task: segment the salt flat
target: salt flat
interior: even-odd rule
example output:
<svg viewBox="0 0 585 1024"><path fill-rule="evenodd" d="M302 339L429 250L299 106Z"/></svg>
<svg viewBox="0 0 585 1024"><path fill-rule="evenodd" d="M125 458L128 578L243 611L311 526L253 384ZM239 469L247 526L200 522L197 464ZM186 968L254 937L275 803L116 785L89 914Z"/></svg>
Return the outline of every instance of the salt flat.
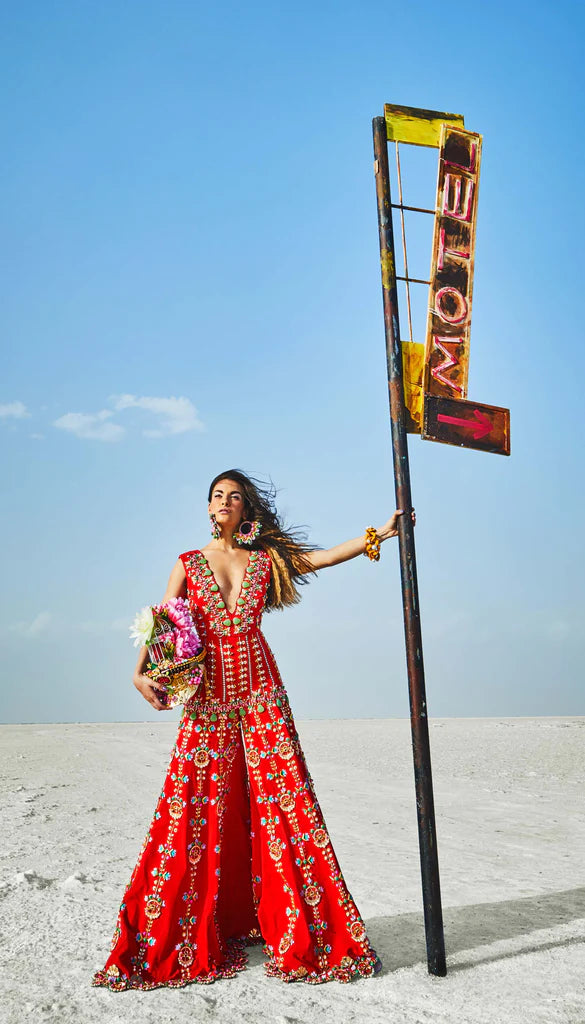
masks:
<svg viewBox="0 0 585 1024"><path fill-rule="evenodd" d="M430 727L448 970L446 979L429 976L426 965L409 721L401 720L341 720L296 722L327 824L346 879L384 966L379 976L342 985L287 984L264 977L261 948L251 946L249 968L232 979L180 989L114 993L91 987L91 975L105 961L120 899L148 827L172 749L177 723L1 726L0 777L4 796L0 888L2 910L0 992L1 1018L7 1024L58 1022L65 1024L171 1024L188 1021L347 1024L375 1022L509 1024L585 1024L585 816L583 803L585 718L435 719Z"/></svg>

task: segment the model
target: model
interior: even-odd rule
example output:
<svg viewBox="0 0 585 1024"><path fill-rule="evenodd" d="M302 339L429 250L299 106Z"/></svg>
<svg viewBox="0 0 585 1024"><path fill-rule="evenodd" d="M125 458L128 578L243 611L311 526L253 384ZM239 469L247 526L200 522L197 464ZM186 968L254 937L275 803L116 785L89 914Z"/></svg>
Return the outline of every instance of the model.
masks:
<svg viewBox="0 0 585 1024"><path fill-rule="evenodd" d="M273 492L238 470L230 470L214 478L207 497L213 540L203 548L182 553L172 571L164 599L185 597L206 650L204 680L196 694L185 706L163 788L130 881L126 886L107 962L94 976L92 984L116 990L182 986L230 977L247 965L246 944L263 942L267 973L284 981L322 982L372 976L382 966L340 870L299 741L287 696L274 657L260 628L263 612L297 603L299 586L317 571L363 554L378 559L380 542L396 535L399 509L381 529L368 528L366 534L326 550L312 548L293 531L285 529L274 507ZM162 693L144 673L149 649L141 650L134 678L135 686L155 709L163 709Z"/></svg>

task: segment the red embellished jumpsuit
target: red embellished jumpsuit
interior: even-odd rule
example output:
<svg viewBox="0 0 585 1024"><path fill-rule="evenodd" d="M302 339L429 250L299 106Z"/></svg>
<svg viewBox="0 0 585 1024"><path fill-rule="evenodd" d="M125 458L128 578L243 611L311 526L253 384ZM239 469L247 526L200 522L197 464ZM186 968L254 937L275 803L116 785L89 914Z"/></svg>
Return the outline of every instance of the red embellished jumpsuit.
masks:
<svg viewBox="0 0 585 1024"><path fill-rule="evenodd" d="M136 865L125 890L107 963L94 975L93 984L115 990L206 983L234 974L246 965L245 943L264 940L267 973L287 981L349 981L354 975L371 976L381 966L350 893L347 889L320 810L276 663L259 626L272 566L267 552L251 551L234 613L228 612L210 566L201 550L192 550L180 556L186 570L189 606L206 651L206 681L184 710L164 784Z"/></svg>

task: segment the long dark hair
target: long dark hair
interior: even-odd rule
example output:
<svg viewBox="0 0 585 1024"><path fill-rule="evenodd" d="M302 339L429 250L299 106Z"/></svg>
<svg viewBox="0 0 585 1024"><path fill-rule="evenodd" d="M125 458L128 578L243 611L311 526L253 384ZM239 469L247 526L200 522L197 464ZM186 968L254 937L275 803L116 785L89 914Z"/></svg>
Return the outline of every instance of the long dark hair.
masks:
<svg viewBox="0 0 585 1024"><path fill-rule="evenodd" d="M260 521L261 531L251 548L266 550L272 560L272 570L265 605L266 610L280 609L299 602L298 586L309 582L310 575L315 573L305 556L308 552L316 549L317 545L309 544L301 528L285 526L275 507L276 489L271 480L270 485L249 476L239 469L231 469L215 476L209 488L208 501L211 501L213 490L219 481L225 479L233 480L241 487L244 501L244 519Z"/></svg>

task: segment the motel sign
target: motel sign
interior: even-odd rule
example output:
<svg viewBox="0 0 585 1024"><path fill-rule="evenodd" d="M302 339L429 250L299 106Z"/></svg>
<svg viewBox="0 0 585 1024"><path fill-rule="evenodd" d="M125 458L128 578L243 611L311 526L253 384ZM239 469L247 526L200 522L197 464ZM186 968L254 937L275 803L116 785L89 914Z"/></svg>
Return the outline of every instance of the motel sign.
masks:
<svg viewBox="0 0 585 1024"><path fill-rule="evenodd" d="M386 104L385 109L387 139L395 143L397 155L399 144L433 146L439 149L437 188L434 211L419 211L434 215L434 226L428 298L426 336L424 342L402 341L403 380L407 430L426 439L506 455L510 454L509 410L476 402L467 405L476 230L482 143L482 135L465 129L463 116ZM410 208L401 203L392 205L401 211ZM412 280L406 271L405 279L407 290ZM406 258L406 240L403 233L404 254ZM460 403L455 412L453 402Z"/></svg>
<svg viewBox="0 0 585 1024"><path fill-rule="evenodd" d="M399 551L423 899L428 971L438 977L447 974L433 793L421 625L414 536L407 433L420 434L423 439L505 455L510 455L509 409L472 401L467 397L477 211L482 142L480 134L466 130L461 115L386 104L383 116L373 119L374 164L377 204L381 275L396 504L405 511L398 524ZM435 208L427 210L406 205L403 201L399 148L402 143L439 148L439 162ZM434 226L429 281L409 276L404 211L434 216ZM424 342L413 339L410 286L428 285L426 335ZM402 236L404 276L396 274L393 212L398 209ZM391 201L388 142L395 144L399 202ZM405 282L408 339L401 336L397 280Z"/></svg>

